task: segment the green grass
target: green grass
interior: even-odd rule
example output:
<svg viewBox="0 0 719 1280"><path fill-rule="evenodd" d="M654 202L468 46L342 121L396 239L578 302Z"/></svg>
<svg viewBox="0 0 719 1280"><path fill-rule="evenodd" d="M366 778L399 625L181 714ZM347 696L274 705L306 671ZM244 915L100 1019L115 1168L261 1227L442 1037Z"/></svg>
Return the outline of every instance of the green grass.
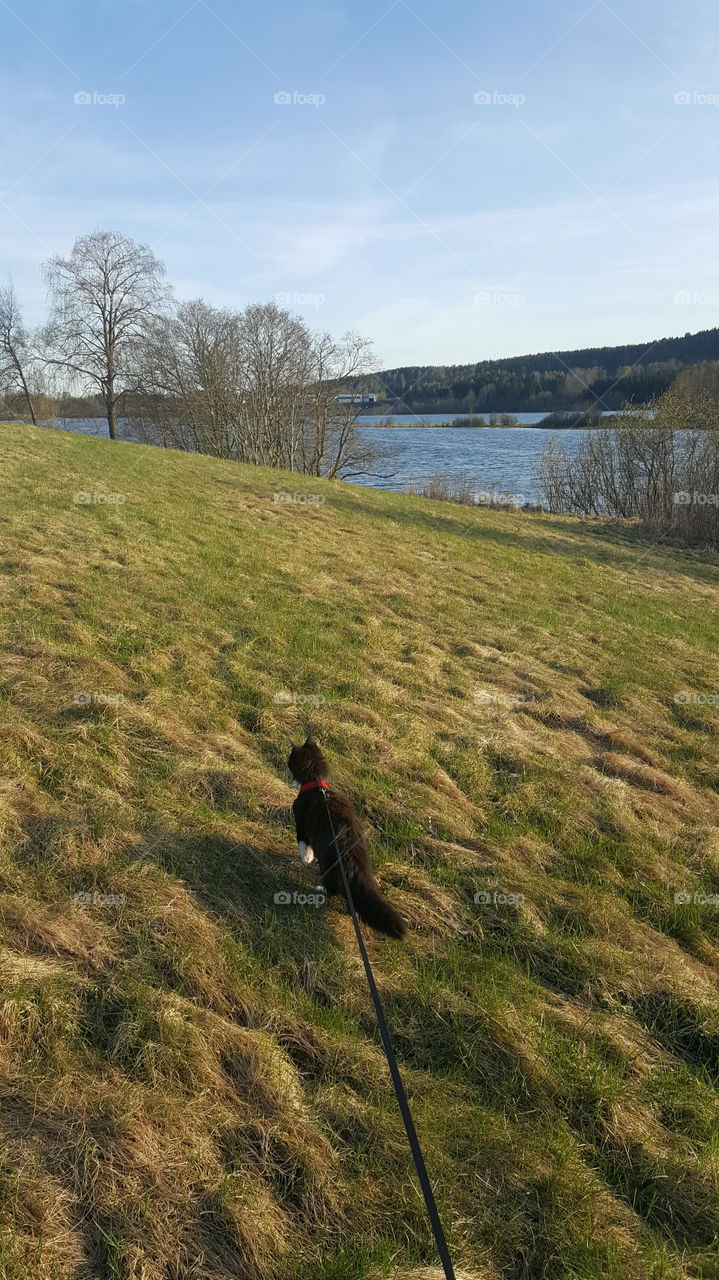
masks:
<svg viewBox="0 0 719 1280"><path fill-rule="evenodd" d="M635 528L450 505L130 445L10 425L0 427L0 933L2 1110L0 1114L0 1280L366 1280L419 1274L437 1262L347 916L340 906L275 905L278 890L311 892L317 876L297 861L285 765L290 740L313 729L368 827L378 875L411 924L406 944L367 938L457 1268L482 1280L671 1280L719 1276L719 989L718 737L719 559L713 554L648 543ZM278 491L321 496L323 503L274 502ZM77 492L125 500L76 502Z"/></svg>

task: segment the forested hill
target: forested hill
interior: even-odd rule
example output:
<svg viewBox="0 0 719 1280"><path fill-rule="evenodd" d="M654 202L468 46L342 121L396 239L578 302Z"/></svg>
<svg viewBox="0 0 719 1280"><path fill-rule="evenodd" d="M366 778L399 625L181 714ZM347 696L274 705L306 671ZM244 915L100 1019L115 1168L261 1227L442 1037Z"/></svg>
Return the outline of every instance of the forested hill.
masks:
<svg viewBox="0 0 719 1280"><path fill-rule="evenodd" d="M549 410L556 408L581 408L600 400L608 408L619 408L626 400L638 404L665 390L682 368L701 362L719 360L719 327L695 333L643 343L555 352L548 352L454 366L410 366L383 371L376 380L377 407L382 413L390 410L435 411Z"/></svg>

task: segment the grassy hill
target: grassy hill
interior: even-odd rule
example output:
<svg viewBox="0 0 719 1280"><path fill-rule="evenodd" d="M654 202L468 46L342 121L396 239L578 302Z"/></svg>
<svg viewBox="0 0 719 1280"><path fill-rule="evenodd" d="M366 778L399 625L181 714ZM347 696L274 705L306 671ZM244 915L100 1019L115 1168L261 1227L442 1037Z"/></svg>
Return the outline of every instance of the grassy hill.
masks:
<svg viewBox="0 0 719 1280"><path fill-rule="evenodd" d="M632 531L560 518L467 509L192 456L12 425L0 427L0 1085L0 1280L346 1280L420 1274L436 1260L348 919L340 903L282 905L275 893L311 893L317 877L297 859L284 763L290 738L313 728L367 824L382 886L411 922L407 943L369 942L440 1207L458 1267L483 1280L609 1280L719 1276L719 904L718 703L718 557L647 544ZM274 501L280 490L307 500Z"/></svg>

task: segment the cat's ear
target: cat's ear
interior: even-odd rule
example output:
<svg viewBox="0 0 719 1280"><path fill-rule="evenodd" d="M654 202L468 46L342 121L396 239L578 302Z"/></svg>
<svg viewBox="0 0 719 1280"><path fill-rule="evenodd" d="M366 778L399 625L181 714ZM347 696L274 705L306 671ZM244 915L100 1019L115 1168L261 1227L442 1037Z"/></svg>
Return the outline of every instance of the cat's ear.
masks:
<svg viewBox="0 0 719 1280"><path fill-rule="evenodd" d="M290 746L293 751L298 749L298 745L294 743L294 742L291 738L290 741Z"/></svg>
<svg viewBox="0 0 719 1280"><path fill-rule="evenodd" d="M305 746L308 747L317 746L316 742L312 733L309 733L306 739Z"/></svg>

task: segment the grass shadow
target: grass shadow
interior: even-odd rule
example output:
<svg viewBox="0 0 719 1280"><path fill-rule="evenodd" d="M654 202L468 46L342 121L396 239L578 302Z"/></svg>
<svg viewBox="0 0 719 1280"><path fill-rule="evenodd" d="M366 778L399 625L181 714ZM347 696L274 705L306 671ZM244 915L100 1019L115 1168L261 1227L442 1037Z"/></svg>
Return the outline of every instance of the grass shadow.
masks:
<svg viewBox="0 0 719 1280"><path fill-rule="evenodd" d="M298 966L321 959L329 946L339 948L334 936L332 923L338 904L329 898L320 903L317 888L319 873L314 864L307 868L294 856L246 842L235 843L223 836L199 833L195 836L180 834L160 828L148 833L148 845L153 851L153 857L163 869L187 885L201 906L222 923L264 963L290 962Z"/></svg>
<svg viewBox="0 0 719 1280"><path fill-rule="evenodd" d="M584 559L600 564L613 564L613 551L622 563L614 563L615 568L630 570L639 553L644 558L651 553L653 569L665 567L676 571L676 553L684 555L687 574L716 585L719 574L719 552L688 547L666 536L654 537L636 526L626 526L610 520L590 520L577 516L537 516L520 513L516 518L518 530L504 530L497 527L496 513L491 513L491 519L482 520L483 512L468 509L464 517L419 509L415 499L404 508L392 507L391 515L380 517L374 504L360 502L353 493L345 498L332 496L333 507L349 515L360 511L365 516L384 519L407 528L415 528L463 539L469 537L503 546L555 555L570 561ZM666 567L662 563L662 552L668 553ZM557 536L557 528L567 537ZM436 507L451 505L435 503Z"/></svg>

